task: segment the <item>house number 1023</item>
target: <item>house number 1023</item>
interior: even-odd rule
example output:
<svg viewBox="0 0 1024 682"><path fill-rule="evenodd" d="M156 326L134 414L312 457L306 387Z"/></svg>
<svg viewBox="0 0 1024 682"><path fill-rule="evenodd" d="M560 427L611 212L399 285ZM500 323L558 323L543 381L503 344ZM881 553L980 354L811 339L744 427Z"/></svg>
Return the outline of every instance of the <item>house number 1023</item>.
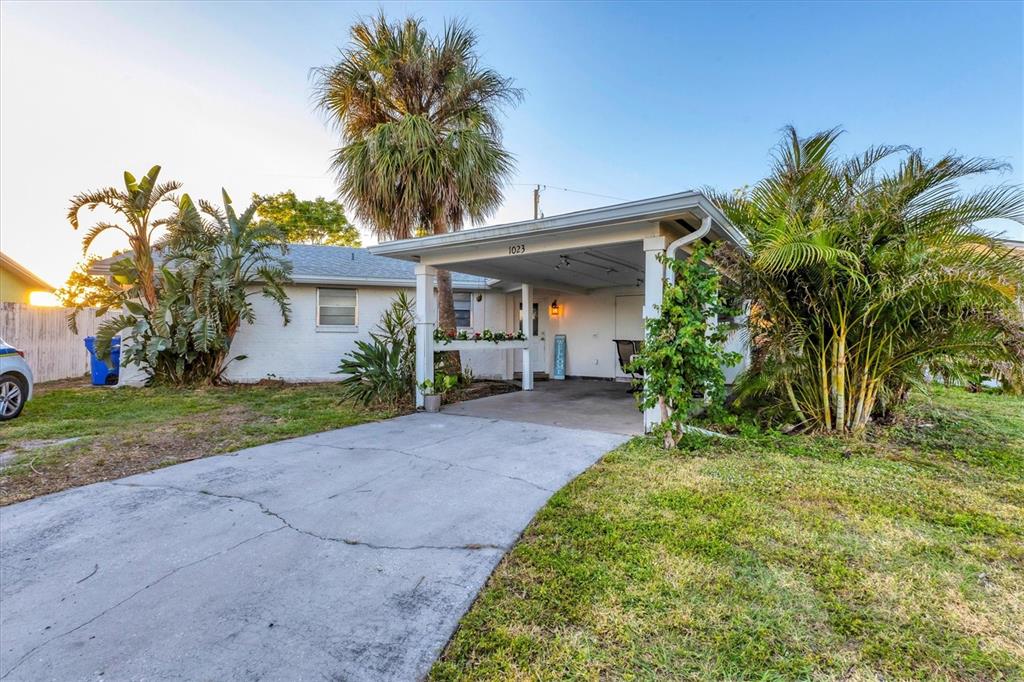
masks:
<svg viewBox="0 0 1024 682"><path fill-rule="evenodd" d="M526 252L526 248L525 244L516 244L508 246L508 251L509 255L518 255L522 254Z"/></svg>

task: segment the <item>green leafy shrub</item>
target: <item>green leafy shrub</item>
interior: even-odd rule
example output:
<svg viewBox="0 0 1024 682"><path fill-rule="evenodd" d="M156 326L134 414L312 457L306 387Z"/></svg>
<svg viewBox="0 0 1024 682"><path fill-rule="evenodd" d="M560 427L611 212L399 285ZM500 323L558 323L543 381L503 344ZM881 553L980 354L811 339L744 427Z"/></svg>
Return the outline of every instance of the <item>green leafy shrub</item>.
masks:
<svg viewBox="0 0 1024 682"><path fill-rule="evenodd" d="M462 376L457 374L453 374L437 373L433 380L427 379L419 384L420 389L427 395L439 395L443 396L456 387L462 380Z"/></svg>
<svg viewBox="0 0 1024 682"><path fill-rule="evenodd" d="M403 369L402 355L403 349L399 344L390 345L379 337L372 335L369 341L356 340L356 349L347 354L340 363L338 373L349 375L341 382L342 391L345 396L367 405L377 404L395 407L408 403L411 397L410 384L407 376Z"/></svg>
<svg viewBox="0 0 1024 682"><path fill-rule="evenodd" d="M644 390L637 393L642 409L658 408L663 419L654 431L663 437L666 448L676 447L685 432L684 424L699 407L721 405L725 396L725 382L722 367L735 364L741 359L739 354L724 351L727 330L712 321L730 312L723 302L720 293L720 278L717 272L705 262L711 252L711 246L698 247L688 259L663 258L663 262L676 274L675 283L665 286L658 317L647 319L645 341L630 370L643 374Z"/></svg>

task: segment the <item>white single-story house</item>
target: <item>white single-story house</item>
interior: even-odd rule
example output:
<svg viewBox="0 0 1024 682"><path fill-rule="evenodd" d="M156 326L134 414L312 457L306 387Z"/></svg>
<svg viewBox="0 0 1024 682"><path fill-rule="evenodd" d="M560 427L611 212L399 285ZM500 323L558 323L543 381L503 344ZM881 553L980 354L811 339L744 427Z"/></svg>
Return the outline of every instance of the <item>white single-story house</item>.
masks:
<svg viewBox="0 0 1024 682"><path fill-rule="evenodd" d="M478 377L511 379L520 374L524 391L534 389L534 373L554 374L554 337L565 335L564 373L567 378L625 380L614 339L643 339L645 318L656 315L666 274L658 256L667 252L686 253L697 240L725 240L744 248L747 240L704 195L692 191L538 219L381 244L368 248L292 245L288 255L293 265L292 283L287 290L292 306L292 321L285 327L273 302L255 296L257 321L239 330L231 351L248 357L230 366L226 378L247 383L273 377L289 381L328 381L343 378L336 373L341 357L355 348L356 339L367 339L397 291L405 289L416 298L418 382L433 376L433 352L459 349L464 363ZM452 271L459 328L471 332L520 330L522 310L530 310L526 341L455 341L445 346L433 340L436 317L435 271L440 267ZM730 336L730 350L745 351L741 333ZM729 382L746 367L746 361L725 371ZM645 426L650 427L657 415L645 415ZM138 377L122 369L125 382ZM99 262L94 272L102 273L107 262Z"/></svg>

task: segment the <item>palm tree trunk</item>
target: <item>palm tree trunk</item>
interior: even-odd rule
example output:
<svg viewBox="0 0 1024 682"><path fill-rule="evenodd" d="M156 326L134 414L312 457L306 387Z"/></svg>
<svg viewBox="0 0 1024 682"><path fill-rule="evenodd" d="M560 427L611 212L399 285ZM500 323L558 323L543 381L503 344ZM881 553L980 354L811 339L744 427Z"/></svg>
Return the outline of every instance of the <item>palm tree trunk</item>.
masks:
<svg viewBox="0 0 1024 682"><path fill-rule="evenodd" d="M228 358L233 340L236 335L241 323L240 317L233 316L228 322L225 332L225 345L223 349L218 352L213 356L212 365L209 370L209 375L206 380L212 385L216 385L225 383L223 376L229 362Z"/></svg>
<svg viewBox="0 0 1024 682"><path fill-rule="evenodd" d="M451 274L448 270L438 269L436 273L438 296L438 320L439 328L447 331L456 329L456 316L455 316ZM445 362L447 373L454 374L461 374L462 369L459 351L450 351L445 354ZM443 234L447 232L447 226L442 214L433 222L434 234Z"/></svg>
<svg viewBox="0 0 1024 682"><path fill-rule="evenodd" d="M155 267L148 243L144 240L136 238L129 240L133 253L134 262L139 278L141 292L147 308L151 310L155 309L157 304L157 297L154 279L155 273Z"/></svg>
<svg viewBox="0 0 1024 682"><path fill-rule="evenodd" d="M836 340L837 346L834 387L836 392L836 427L841 432L845 432L847 427L848 419L846 403L847 394L846 383L846 329L844 320Z"/></svg>
<svg viewBox="0 0 1024 682"><path fill-rule="evenodd" d="M822 344L818 351L821 399L821 411L824 424L826 431L832 431L832 426L830 398L830 389L828 377L828 372L826 356L828 352L824 346L824 339L820 343Z"/></svg>
<svg viewBox="0 0 1024 682"><path fill-rule="evenodd" d="M786 392L791 404L791 406L802 424L807 421L807 420L797 400L793 389L792 384L787 377L784 381Z"/></svg>

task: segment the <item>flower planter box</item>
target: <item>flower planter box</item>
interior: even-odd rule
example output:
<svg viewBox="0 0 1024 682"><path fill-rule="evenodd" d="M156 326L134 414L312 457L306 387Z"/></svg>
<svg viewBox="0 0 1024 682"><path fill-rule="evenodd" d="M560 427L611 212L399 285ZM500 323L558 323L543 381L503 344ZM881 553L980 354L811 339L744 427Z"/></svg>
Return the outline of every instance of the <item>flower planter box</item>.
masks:
<svg viewBox="0 0 1024 682"><path fill-rule="evenodd" d="M492 350L525 349L528 347L528 340L522 340L490 341L481 340L477 341L469 340L453 340L447 343L439 342L434 343L434 352L457 351L480 350Z"/></svg>

